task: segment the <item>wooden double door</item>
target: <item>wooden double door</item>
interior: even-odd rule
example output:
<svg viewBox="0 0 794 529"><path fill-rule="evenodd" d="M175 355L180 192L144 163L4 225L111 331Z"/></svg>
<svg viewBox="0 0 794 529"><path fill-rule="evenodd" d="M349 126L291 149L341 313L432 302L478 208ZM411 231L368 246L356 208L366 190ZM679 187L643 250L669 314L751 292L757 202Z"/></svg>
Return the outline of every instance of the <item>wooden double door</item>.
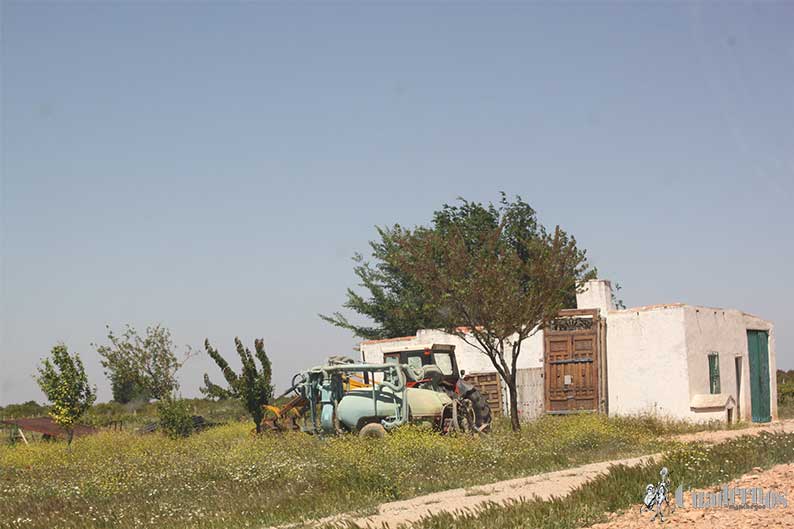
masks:
<svg viewBox="0 0 794 529"><path fill-rule="evenodd" d="M581 411L597 411L599 407L599 356L600 341L598 311L563 311L560 316L545 332L544 376L545 380L545 405L547 413L567 413Z"/></svg>

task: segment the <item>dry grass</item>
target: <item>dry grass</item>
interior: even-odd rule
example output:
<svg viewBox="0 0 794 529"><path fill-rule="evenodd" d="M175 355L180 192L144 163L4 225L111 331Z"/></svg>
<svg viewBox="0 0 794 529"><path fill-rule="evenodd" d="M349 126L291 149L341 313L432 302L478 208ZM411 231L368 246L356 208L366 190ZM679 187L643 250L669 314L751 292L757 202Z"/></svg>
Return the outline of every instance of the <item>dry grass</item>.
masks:
<svg viewBox="0 0 794 529"><path fill-rule="evenodd" d="M235 423L198 434L187 439L173 440L157 435L142 436L124 432L109 432L77 440L70 452L61 442L0 447L0 526L41 528L149 527L170 528L193 527L251 527L295 521L343 512L370 508L380 503L456 487L474 487L490 482L603 460L659 450L658 436L692 430L690 426L651 418L611 419L598 414L565 417L545 417L526 426L520 434L511 433L501 421L487 437L443 436L419 427L404 427L382 440L365 440L352 435L324 440L302 434L250 436L250 423Z"/></svg>
<svg viewBox="0 0 794 529"><path fill-rule="evenodd" d="M564 498L547 501L534 500L517 501L507 505L491 504L474 512L453 514L445 513L425 518L415 525L415 529L445 529L451 527L458 529L518 529L528 527L540 529L576 529L607 520L607 513L620 511L641 501L646 483L657 483L660 466L668 467L673 485L683 484L687 487L700 488L727 482L757 467L768 468L775 464L794 462L794 434L775 434L763 433L758 436L744 436L715 446L705 446L697 443L677 445L667 451L662 462L635 467L615 466L609 473L582 486Z"/></svg>

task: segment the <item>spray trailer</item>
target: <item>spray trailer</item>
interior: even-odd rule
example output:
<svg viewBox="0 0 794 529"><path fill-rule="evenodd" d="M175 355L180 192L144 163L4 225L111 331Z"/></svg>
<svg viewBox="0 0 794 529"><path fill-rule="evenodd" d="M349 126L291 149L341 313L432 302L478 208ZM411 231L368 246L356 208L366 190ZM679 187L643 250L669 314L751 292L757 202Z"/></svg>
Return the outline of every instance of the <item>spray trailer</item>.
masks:
<svg viewBox="0 0 794 529"><path fill-rule="evenodd" d="M357 363L346 357L331 357L327 364L296 374L286 395L295 394L283 407L265 406L271 417L265 419L265 425L274 430L292 429L319 435L330 435L347 432L355 432L368 437L382 437L387 432L407 423L427 423L440 432L486 432L490 429L491 411L486 400L479 390L461 378L454 354L454 346L430 345L423 347L396 351L384 354L384 363Z"/></svg>

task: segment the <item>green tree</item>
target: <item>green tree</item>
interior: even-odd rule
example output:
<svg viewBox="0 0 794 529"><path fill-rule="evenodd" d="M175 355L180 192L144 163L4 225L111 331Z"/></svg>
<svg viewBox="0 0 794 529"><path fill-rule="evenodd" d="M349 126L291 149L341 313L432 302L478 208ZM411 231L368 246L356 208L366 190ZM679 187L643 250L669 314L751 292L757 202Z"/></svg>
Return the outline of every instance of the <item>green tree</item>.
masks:
<svg viewBox="0 0 794 529"><path fill-rule="evenodd" d="M205 349L221 370L228 385L226 389L212 383L206 373L204 377L205 385L201 390L205 395L215 397L233 398L241 400L254 421L257 433L261 433L261 423L264 416L263 406L269 403L273 394L273 387L271 383L272 367L264 347L264 343L262 339L255 340L255 354L251 353L249 349L245 348L239 338L235 337L235 343L237 352L242 364L242 371L238 376L222 356L210 344L209 339L205 340ZM257 368L255 357L259 361L261 368Z"/></svg>
<svg viewBox="0 0 794 529"><path fill-rule="evenodd" d="M49 412L50 417L67 432L69 446L73 439L75 425L79 419L90 407L96 399L96 389L89 386L84 367L78 354L70 355L65 344L59 344L53 347L49 358L44 360L38 369L38 375L34 377L39 386L51 404Z"/></svg>
<svg viewBox="0 0 794 529"><path fill-rule="evenodd" d="M34 417L43 415L48 412L48 407L44 405L40 405L36 401L31 400L24 403L18 404L10 404L5 407L0 407L0 416L7 418L15 418Z"/></svg>
<svg viewBox="0 0 794 529"><path fill-rule="evenodd" d="M351 288L347 289L347 300L343 306L374 322L374 325L356 325L340 312L334 312L331 316L320 314L322 319L336 326L350 330L357 336L366 339L381 339L414 334L419 328L434 328L440 325L433 309L428 304L428 297L419 285L399 270L395 264L397 253L396 241L408 231L398 225L388 228L376 227L380 240L369 242L372 253L373 262L368 261L360 254L354 255L354 273L360 280L359 286L369 291L368 297L364 297Z"/></svg>
<svg viewBox="0 0 794 529"><path fill-rule="evenodd" d="M233 394L227 389L214 383L210 380L209 375L205 373L204 376L204 386L199 388L200 391L206 398L214 400L225 400L234 398Z"/></svg>
<svg viewBox="0 0 794 529"><path fill-rule="evenodd" d="M129 324L119 336L108 326L108 338L110 345L95 346L101 358L101 363L110 381L114 400L123 404L134 400L165 399L179 388L175 374L191 354L190 348L187 349L182 360L178 360L174 352L175 349L169 329L159 325L147 327L143 337Z"/></svg>
<svg viewBox="0 0 794 529"><path fill-rule="evenodd" d="M363 295L351 288L347 290L347 300L342 306L374 323L370 325L356 325L340 312L319 316L333 325L350 330L354 335L366 339L381 339L415 334L419 328L442 328L445 324L425 287L398 265L401 251L398 242L415 231L396 225L389 228L376 227L379 239L370 242L371 260L366 260L360 253L354 256L354 272L359 280L359 286L368 293ZM470 246L495 229L505 220L504 242L512 246L523 259L528 257L522 246L524 241L542 237L542 229L532 208L519 197L511 203L503 192L499 205L475 203L461 199L457 205L445 205L434 213L431 227L421 229L422 233L430 232L445 236L454 231ZM563 303L565 308L576 308L576 289L572 287L565 294Z"/></svg>
<svg viewBox="0 0 794 529"><path fill-rule="evenodd" d="M123 370L113 375L109 375L113 400L118 403L125 404L132 402L148 402L150 397L145 388L139 380L136 373Z"/></svg>
<svg viewBox="0 0 794 529"><path fill-rule="evenodd" d="M460 206L446 206L436 214L433 227L406 232L396 242L398 250L394 261L399 271L422 289L446 332L457 336L485 354L506 384L510 397L511 426L519 431L516 376L518 360L524 340L547 325L571 300L583 282L595 276L586 259L585 251L578 248L575 239L557 226L550 234L538 221L534 211L518 197L514 203L503 197L500 206L473 204L463 200Z"/></svg>

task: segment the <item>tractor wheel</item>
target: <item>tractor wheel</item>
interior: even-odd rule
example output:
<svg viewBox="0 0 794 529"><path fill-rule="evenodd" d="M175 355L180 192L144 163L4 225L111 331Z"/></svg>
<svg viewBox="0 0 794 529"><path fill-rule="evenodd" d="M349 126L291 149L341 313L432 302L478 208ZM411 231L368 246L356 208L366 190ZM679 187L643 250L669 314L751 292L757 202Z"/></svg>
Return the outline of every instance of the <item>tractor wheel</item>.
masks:
<svg viewBox="0 0 794 529"><path fill-rule="evenodd" d="M382 438L386 435L386 431L384 427L379 423L368 423L359 430L359 436L363 438L371 438L378 439Z"/></svg>
<svg viewBox="0 0 794 529"><path fill-rule="evenodd" d="M487 402L486 398L482 395L478 389L473 389L464 397L469 400L474 413L475 425L478 432L486 433L490 431L492 418L491 410Z"/></svg>

